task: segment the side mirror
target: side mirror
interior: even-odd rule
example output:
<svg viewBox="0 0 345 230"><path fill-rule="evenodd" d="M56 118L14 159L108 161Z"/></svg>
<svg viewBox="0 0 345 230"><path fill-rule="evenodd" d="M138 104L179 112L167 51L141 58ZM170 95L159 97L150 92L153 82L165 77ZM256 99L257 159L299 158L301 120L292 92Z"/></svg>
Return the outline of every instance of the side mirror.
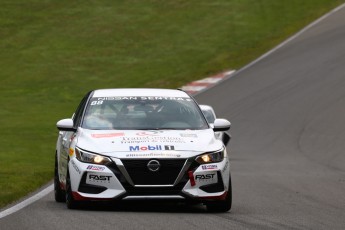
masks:
<svg viewBox="0 0 345 230"><path fill-rule="evenodd" d="M68 118L69 119L63 119L57 122L57 128L61 131L76 131L76 129L74 127L74 123L72 119Z"/></svg>
<svg viewBox="0 0 345 230"><path fill-rule="evenodd" d="M231 124L228 120L224 119L220 119L218 118L214 121L214 125L213 130L216 132L222 131L226 131L230 129L231 125Z"/></svg>

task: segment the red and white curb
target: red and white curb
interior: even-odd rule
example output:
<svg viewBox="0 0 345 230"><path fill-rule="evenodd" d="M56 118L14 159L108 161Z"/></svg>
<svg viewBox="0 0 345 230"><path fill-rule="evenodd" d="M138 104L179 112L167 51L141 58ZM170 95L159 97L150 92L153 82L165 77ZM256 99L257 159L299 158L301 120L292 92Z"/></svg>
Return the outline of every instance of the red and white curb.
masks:
<svg viewBox="0 0 345 230"><path fill-rule="evenodd" d="M212 76L199 80L191 82L186 85L181 87L182 90L190 94L195 94L206 89L211 87L211 86L215 85L226 78L233 74L235 71L236 70L231 70Z"/></svg>

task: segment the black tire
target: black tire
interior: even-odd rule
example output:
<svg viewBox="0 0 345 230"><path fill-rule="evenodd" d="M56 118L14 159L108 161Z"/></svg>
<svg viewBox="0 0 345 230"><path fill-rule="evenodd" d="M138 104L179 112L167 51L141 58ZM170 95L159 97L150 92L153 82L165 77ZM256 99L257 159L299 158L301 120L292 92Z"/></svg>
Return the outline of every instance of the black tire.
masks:
<svg viewBox="0 0 345 230"><path fill-rule="evenodd" d="M55 157L55 161L54 178L54 189L55 201L58 202L65 202L65 191L61 189L60 184L58 172L58 167L57 154Z"/></svg>
<svg viewBox="0 0 345 230"><path fill-rule="evenodd" d="M232 204L232 189L231 178L231 174L229 177L229 189L226 196L225 200L220 201L216 201L208 202L206 205L208 211L211 212L226 212L230 210L231 210Z"/></svg>
<svg viewBox="0 0 345 230"><path fill-rule="evenodd" d="M71 185L70 176L68 171L67 170L66 185L66 197L65 195L66 204L68 209L77 209L79 206L79 202L74 199L72 194Z"/></svg>

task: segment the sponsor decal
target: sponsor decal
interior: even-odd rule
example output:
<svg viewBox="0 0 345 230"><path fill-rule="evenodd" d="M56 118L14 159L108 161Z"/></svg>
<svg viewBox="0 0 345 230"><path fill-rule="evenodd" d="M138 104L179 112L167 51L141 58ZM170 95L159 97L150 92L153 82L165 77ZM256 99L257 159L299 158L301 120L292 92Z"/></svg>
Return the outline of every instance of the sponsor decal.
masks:
<svg viewBox="0 0 345 230"><path fill-rule="evenodd" d="M144 131L136 133L137 136L156 136L164 132L162 131Z"/></svg>
<svg viewBox="0 0 345 230"><path fill-rule="evenodd" d="M69 156L73 156L74 154L74 150L75 149L71 148L69 150Z"/></svg>
<svg viewBox="0 0 345 230"><path fill-rule="evenodd" d="M89 165L87 167L88 170L99 171L104 171L105 167L101 166Z"/></svg>
<svg viewBox="0 0 345 230"><path fill-rule="evenodd" d="M126 157L151 157L149 158L156 157L181 157L181 155L180 154L170 153L133 153L129 154L126 154Z"/></svg>
<svg viewBox="0 0 345 230"><path fill-rule="evenodd" d="M116 97L100 97L92 99L97 101L91 102L91 105L100 105L96 103L98 103L102 104L101 102L105 101L120 100L134 100L147 101L145 100L154 101L170 100L179 101L191 101L193 100L187 97L168 97L150 96L118 96Z"/></svg>
<svg viewBox="0 0 345 230"><path fill-rule="evenodd" d="M88 177L88 178L90 181L105 182L109 182L110 184L110 178L112 178L112 176L98 175L93 174L89 174Z"/></svg>
<svg viewBox="0 0 345 230"><path fill-rule="evenodd" d="M181 133L180 136L183 137L193 138L197 138L198 137L197 134L189 134Z"/></svg>
<svg viewBox="0 0 345 230"><path fill-rule="evenodd" d="M195 176L195 180L200 180L198 181L204 180L213 179L215 175L215 173L210 173L212 174L206 174L202 175L204 174L198 175Z"/></svg>
<svg viewBox="0 0 345 230"><path fill-rule="evenodd" d="M94 138L103 138L118 137L126 135L123 133L106 133L104 134L92 134L90 135Z"/></svg>
<svg viewBox="0 0 345 230"><path fill-rule="evenodd" d="M155 150L162 150L162 146L161 145L157 145L153 146L147 145L149 146L129 146L129 150L132 151L140 151Z"/></svg>
<svg viewBox="0 0 345 230"><path fill-rule="evenodd" d="M191 99L190 98L176 97L140 97L140 100L169 100L184 101L191 101Z"/></svg>
<svg viewBox="0 0 345 230"><path fill-rule="evenodd" d="M166 150L175 150L175 147L171 145L165 145L164 148Z"/></svg>
<svg viewBox="0 0 345 230"><path fill-rule="evenodd" d="M132 151L148 151L146 150L152 151L159 150L163 150L163 146L164 148L164 150L174 150L175 148L174 146L170 145L164 145L166 146L158 145L148 145L146 146L129 146L129 150Z"/></svg>
<svg viewBox="0 0 345 230"><path fill-rule="evenodd" d="M73 167L78 174L81 174L81 171L80 170L73 160L71 162Z"/></svg>
<svg viewBox="0 0 345 230"><path fill-rule="evenodd" d="M217 165L202 165L202 169L205 170L214 170L218 168Z"/></svg>
<svg viewBox="0 0 345 230"><path fill-rule="evenodd" d="M168 137L164 136L146 135L147 136L141 135L143 136L127 137L123 137L121 141L122 144L134 144L153 143L185 143L185 140L181 137Z"/></svg>

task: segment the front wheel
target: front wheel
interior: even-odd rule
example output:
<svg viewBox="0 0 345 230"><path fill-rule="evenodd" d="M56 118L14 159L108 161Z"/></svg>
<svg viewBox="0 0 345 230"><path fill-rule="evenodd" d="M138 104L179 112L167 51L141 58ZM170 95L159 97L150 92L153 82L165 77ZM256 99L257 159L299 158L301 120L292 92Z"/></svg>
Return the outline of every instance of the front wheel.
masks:
<svg viewBox="0 0 345 230"><path fill-rule="evenodd" d="M230 210L232 206L232 189L231 178L231 174L229 177L229 187L225 200L208 202L206 205L208 211L211 212L226 212Z"/></svg>
<svg viewBox="0 0 345 230"><path fill-rule="evenodd" d="M54 179L54 189L55 201L58 202L65 202L65 192L61 189L60 184L58 172L58 166L57 155L55 158Z"/></svg>
<svg viewBox="0 0 345 230"><path fill-rule="evenodd" d="M68 209L74 209L78 208L78 201L75 200L73 196L72 191L70 177L69 172L67 172L66 183L66 198L65 196L66 204Z"/></svg>

